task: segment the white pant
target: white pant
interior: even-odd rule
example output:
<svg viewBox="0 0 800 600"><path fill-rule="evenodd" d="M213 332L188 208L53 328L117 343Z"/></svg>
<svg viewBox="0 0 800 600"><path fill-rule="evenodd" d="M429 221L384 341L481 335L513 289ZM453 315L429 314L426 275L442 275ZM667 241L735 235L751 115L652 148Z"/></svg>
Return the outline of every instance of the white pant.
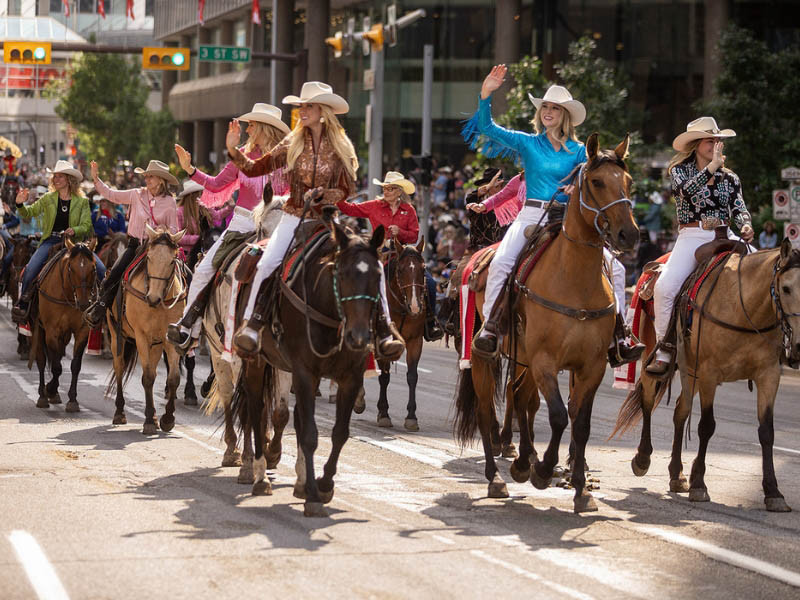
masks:
<svg viewBox="0 0 800 600"><path fill-rule="evenodd" d="M626 304L625 283L625 278L626 274L624 265L605 247L603 253L608 270L611 273L615 298L617 306L617 312L624 316Z"/></svg>

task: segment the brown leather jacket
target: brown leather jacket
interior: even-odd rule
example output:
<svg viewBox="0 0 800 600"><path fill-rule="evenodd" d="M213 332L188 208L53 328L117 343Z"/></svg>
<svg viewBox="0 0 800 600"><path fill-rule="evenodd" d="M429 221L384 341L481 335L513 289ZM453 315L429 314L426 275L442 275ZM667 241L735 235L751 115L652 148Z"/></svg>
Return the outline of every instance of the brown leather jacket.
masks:
<svg viewBox="0 0 800 600"><path fill-rule="evenodd" d="M318 148L314 148L311 132L305 129L304 136L304 150L296 161L292 170L284 173L289 180L290 196L282 210L299 218L303 212L305 192L321 186L324 190L324 196L314 210L319 210L322 205L334 204L351 196L355 190L355 182L351 180L344 165L324 135ZM286 138L271 150L256 160L251 160L236 149L230 156L236 166L248 177L253 177L267 174L278 168L286 167L288 140Z"/></svg>

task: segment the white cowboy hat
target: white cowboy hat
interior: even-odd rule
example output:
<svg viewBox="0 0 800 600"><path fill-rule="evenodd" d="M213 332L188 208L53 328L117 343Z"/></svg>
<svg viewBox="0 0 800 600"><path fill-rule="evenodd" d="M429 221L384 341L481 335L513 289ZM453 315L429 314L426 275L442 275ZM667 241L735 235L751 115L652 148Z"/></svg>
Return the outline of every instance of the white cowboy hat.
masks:
<svg viewBox="0 0 800 600"><path fill-rule="evenodd" d="M720 139L734 137L736 136L735 130L729 129L719 130L716 121L713 117L704 116L694 120L687 125L686 132L679 134L673 141L673 147L677 152L682 152L686 151L687 145L694 140L706 138L715 138Z"/></svg>
<svg viewBox="0 0 800 600"><path fill-rule="evenodd" d="M551 85L542 98L535 98L532 94L528 93L528 97L538 110L543 102L547 102L557 104L565 109L570 113L573 126L578 126L586 119L586 109L582 103L574 99L565 87L557 85Z"/></svg>
<svg viewBox="0 0 800 600"><path fill-rule="evenodd" d="M349 112L349 106L346 100L334 93L331 86L321 82L314 81L304 83L302 87L300 96L290 95L285 97L282 102L285 104L298 105L310 103L321 104L328 106L333 110L334 114L343 114Z"/></svg>
<svg viewBox="0 0 800 600"><path fill-rule="evenodd" d="M204 191L204 187L200 184L188 178L183 184L183 190L178 194L178 198L181 198L185 196L196 192L200 192Z"/></svg>
<svg viewBox="0 0 800 600"><path fill-rule="evenodd" d="M414 183L404 177L401 173L393 171L388 171L385 176L384 181L374 178L372 182L376 185L383 187L384 186L393 185L401 187L406 194L411 195L415 193L415 187Z"/></svg>
<svg viewBox="0 0 800 600"><path fill-rule="evenodd" d="M255 103L251 111L240 116L238 120L247 122L254 121L268 124L281 130L284 134L288 134L290 131L289 127L281 120L282 114L281 109L266 103Z"/></svg>
<svg viewBox="0 0 800 600"><path fill-rule="evenodd" d="M167 164L161 161L155 160L151 160L145 170L137 167L133 171L138 174L158 176L173 185L179 185L178 180L169 172L169 168Z"/></svg>
<svg viewBox="0 0 800 600"><path fill-rule="evenodd" d="M54 169L46 169L48 173L53 174L61 173L67 175L74 177L79 181L83 181L83 174L77 169L69 162L64 160L58 160L55 165Z"/></svg>

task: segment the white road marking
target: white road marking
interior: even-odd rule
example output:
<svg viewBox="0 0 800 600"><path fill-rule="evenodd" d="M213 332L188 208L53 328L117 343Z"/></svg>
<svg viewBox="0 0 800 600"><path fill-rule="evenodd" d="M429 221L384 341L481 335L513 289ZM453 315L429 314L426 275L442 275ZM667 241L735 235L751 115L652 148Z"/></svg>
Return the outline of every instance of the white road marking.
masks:
<svg viewBox="0 0 800 600"><path fill-rule="evenodd" d="M800 455L800 451L794 449L777 446L773 446L773 450L776 450L789 453L796 454ZM759 446L760 448L760 444L753 443L754 446Z"/></svg>
<svg viewBox="0 0 800 600"><path fill-rule="evenodd" d="M432 373L432 371L418 366L417 369L419 372L428 374ZM401 361L397 361L397 365L398 364L406 368L408 368L407 364Z"/></svg>
<svg viewBox="0 0 800 600"><path fill-rule="evenodd" d="M719 547L713 544L696 539L671 531L649 526L640 526L635 529L649 535L657 537L671 543L692 549L714 560L756 573L761 575L800 588L800 573L786 569L759 559Z"/></svg>
<svg viewBox="0 0 800 600"><path fill-rule="evenodd" d="M68 595L53 567L36 540L29 532L14 529L8 537L26 573L31 584L40 600L70 600Z"/></svg>
<svg viewBox="0 0 800 600"><path fill-rule="evenodd" d="M388 441L377 440L362 436L353 436L353 439L381 448L417 461L430 466L441 469L448 462L455 459L446 453L428 448L423 452L419 450L418 445L412 444L399 439L395 439Z"/></svg>

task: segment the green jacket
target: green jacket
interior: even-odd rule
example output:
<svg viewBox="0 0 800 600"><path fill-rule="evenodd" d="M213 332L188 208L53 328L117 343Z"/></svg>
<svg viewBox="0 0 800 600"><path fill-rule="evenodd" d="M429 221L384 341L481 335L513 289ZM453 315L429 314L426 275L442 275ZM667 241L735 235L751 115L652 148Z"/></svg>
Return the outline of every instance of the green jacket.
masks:
<svg viewBox="0 0 800 600"><path fill-rule="evenodd" d="M42 240L49 238L55 222L58 203L58 192L54 191L45 194L31 205L17 205L17 212L22 217L35 217L43 215L40 221L42 229ZM87 198L73 194L71 199L69 213L69 226L75 230L75 241L81 241L91 236L93 232L89 202Z"/></svg>

